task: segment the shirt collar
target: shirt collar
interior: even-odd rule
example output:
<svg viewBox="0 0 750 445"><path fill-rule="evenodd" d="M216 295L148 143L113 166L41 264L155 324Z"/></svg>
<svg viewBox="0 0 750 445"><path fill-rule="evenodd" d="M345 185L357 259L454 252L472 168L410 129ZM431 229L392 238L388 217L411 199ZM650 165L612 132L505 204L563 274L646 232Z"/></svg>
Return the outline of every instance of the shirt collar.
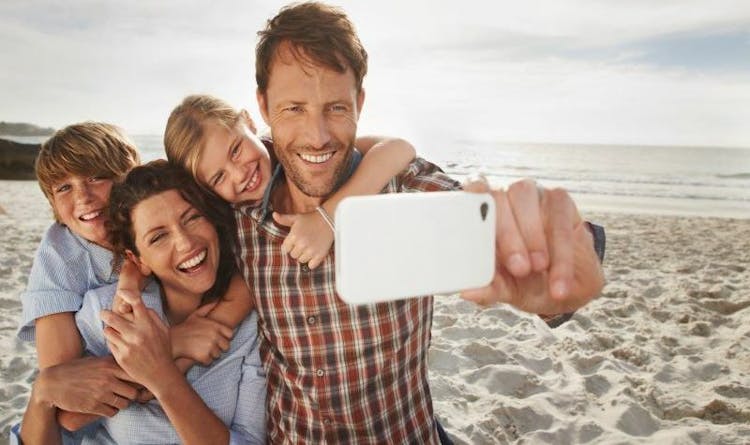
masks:
<svg viewBox="0 0 750 445"><path fill-rule="evenodd" d="M114 270L113 263L114 255L112 251L87 240L70 230L70 232L79 242L84 248L88 250L92 259L92 267L94 270L96 276L103 282L112 283L118 274Z"/></svg>
<svg viewBox="0 0 750 445"><path fill-rule="evenodd" d="M283 170L280 162L276 167L263 196L258 219L260 223L264 222L268 215L272 210L270 206L270 201L273 190L276 186L284 177ZM356 149L354 149L346 174L342 179L340 184L338 184L337 189L352 176L361 162L363 155Z"/></svg>

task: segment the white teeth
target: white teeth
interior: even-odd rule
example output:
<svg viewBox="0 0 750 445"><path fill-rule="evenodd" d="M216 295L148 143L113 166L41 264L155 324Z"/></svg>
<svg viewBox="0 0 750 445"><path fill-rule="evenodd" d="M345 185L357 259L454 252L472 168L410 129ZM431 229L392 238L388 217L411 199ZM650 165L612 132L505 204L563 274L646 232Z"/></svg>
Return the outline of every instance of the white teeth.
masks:
<svg viewBox="0 0 750 445"><path fill-rule="evenodd" d="M298 154L304 160L308 162L315 163L322 163L326 161L332 157L334 153L334 152L324 154L320 155Z"/></svg>
<svg viewBox="0 0 750 445"><path fill-rule="evenodd" d="M98 211L91 212L80 216L79 218L84 221L88 221L93 219L101 215L102 211L100 210L96 210Z"/></svg>
<svg viewBox="0 0 750 445"><path fill-rule="evenodd" d="M182 263L178 265L178 269L188 269L196 266L202 262L206 257L208 251L204 250L202 252L190 259L189 259Z"/></svg>
<svg viewBox="0 0 750 445"><path fill-rule="evenodd" d="M253 174L248 184L245 188L248 189L254 188L256 186L259 179L259 169L256 169L256 170Z"/></svg>

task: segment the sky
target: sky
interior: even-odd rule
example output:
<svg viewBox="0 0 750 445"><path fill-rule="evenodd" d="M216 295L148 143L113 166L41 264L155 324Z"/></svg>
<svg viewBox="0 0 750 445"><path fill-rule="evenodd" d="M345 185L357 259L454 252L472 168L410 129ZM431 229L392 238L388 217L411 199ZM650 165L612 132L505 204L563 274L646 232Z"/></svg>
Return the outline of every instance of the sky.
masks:
<svg viewBox="0 0 750 445"><path fill-rule="evenodd" d="M383 0L376 2L337 2L351 17L370 56L369 74L365 80L366 98L359 132L403 136L419 145L439 146L463 140L497 141L750 147L750 3L746 0L649 0L427 1ZM68 1L4 0L0 4L0 120L58 127L84 120L101 120L118 124L132 134L161 134L170 111L186 94L212 93L260 118L255 100L254 53L257 32L285 3L266 1Z"/></svg>

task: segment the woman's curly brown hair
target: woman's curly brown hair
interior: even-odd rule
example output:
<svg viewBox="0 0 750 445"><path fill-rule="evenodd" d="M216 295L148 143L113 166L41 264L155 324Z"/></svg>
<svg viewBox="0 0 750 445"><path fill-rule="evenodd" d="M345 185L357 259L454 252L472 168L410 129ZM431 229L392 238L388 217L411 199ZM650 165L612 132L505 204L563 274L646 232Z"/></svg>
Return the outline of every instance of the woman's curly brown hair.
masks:
<svg viewBox="0 0 750 445"><path fill-rule="evenodd" d="M122 259L127 249L139 256L135 241L135 235L133 230L132 211L138 203L160 193L171 190L175 190L214 226L218 234L220 255L215 284L203 295L203 304L223 296L227 291L231 278L237 271L233 251L235 226L230 207L225 203L206 194L186 171L163 160L155 160L131 170L122 183L113 185L111 192L108 213L108 228L110 239L116 258Z"/></svg>

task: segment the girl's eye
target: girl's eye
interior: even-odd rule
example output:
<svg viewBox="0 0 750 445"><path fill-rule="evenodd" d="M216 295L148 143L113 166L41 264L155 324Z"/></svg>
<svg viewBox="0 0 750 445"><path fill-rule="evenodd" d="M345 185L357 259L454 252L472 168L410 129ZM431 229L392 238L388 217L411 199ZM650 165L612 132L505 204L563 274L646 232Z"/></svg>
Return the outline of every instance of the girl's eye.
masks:
<svg viewBox="0 0 750 445"><path fill-rule="evenodd" d="M236 159L239 153L240 153L241 145L239 144L232 148L231 154L231 158L234 159Z"/></svg>
<svg viewBox="0 0 750 445"><path fill-rule="evenodd" d="M221 173L216 176L215 177L211 185L214 189L218 184L220 184L223 179L223 173Z"/></svg>

